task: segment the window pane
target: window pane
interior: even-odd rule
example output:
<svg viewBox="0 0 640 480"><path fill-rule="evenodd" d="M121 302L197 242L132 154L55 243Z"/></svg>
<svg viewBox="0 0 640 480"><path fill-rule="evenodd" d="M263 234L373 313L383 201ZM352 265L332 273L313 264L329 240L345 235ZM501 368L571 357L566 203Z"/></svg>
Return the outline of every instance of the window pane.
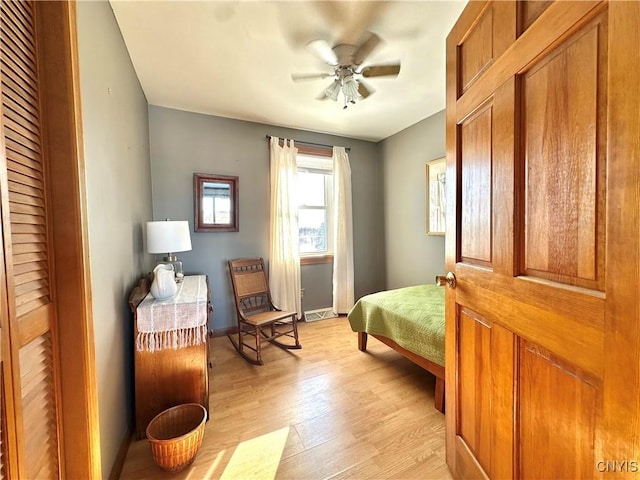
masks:
<svg viewBox="0 0 640 480"><path fill-rule="evenodd" d="M313 173L298 171L298 186L299 190L298 195L300 205L325 207L325 186L324 188L325 174Z"/></svg>
<svg viewBox="0 0 640 480"><path fill-rule="evenodd" d="M213 197L207 196L203 196L201 200L202 200L202 207L203 223L210 224L214 223L214 214L213 201Z"/></svg>
<svg viewBox="0 0 640 480"><path fill-rule="evenodd" d="M225 197L203 196L201 200L202 202L202 207L203 223L208 224L230 224L231 222L230 212L231 206L231 201L229 197Z"/></svg>
<svg viewBox="0 0 640 480"><path fill-rule="evenodd" d="M299 208L299 234L300 240L299 249L300 253L320 253L327 252L327 234L326 213L326 209L309 209Z"/></svg>
<svg viewBox="0 0 640 480"><path fill-rule="evenodd" d="M230 214L231 206L231 201L229 197L215 197L214 201L215 205L215 221L212 223L219 224L230 224L231 222Z"/></svg>

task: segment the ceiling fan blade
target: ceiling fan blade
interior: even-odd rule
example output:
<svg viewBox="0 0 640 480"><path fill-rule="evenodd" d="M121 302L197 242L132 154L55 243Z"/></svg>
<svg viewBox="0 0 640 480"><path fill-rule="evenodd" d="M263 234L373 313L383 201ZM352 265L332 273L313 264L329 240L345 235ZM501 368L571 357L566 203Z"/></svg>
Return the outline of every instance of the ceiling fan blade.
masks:
<svg viewBox="0 0 640 480"><path fill-rule="evenodd" d="M307 44L307 48L311 50L314 54L326 63L332 66L338 66L338 60L336 55L332 48L326 41L322 40L316 40Z"/></svg>
<svg viewBox="0 0 640 480"><path fill-rule="evenodd" d="M391 2L387 1L377 1L316 1L310 2L316 9L313 22L321 23L332 32L337 35L334 38L336 44L345 43L343 44L359 45L363 38L363 34L367 32L371 26L383 17ZM299 3L297 2L286 2L289 3Z"/></svg>
<svg viewBox="0 0 640 480"><path fill-rule="evenodd" d="M366 67L359 72L365 77L393 76L397 76L400 70L400 64L393 65L384 65L372 66Z"/></svg>
<svg viewBox="0 0 640 480"><path fill-rule="evenodd" d="M358 84L358 92L360 96L364 99L375 93L375 90L361 80L355 80Z"/></svg>
<svg viewBox="0 0 640 480"><path fill-rule="evenodd" d="M376 34L372 32L368 32L368 36L360 46L354 55L353 63L356 65L360 65L381 42L381 38Z"/></svg>
<svg viewBox="0 0 640 480"><path fill-rule="evenodd" d="M329 73L321 73L299 74L294 74L296 73L290 75L293 81L299 81L314 80L327 78L332 76L335 74Z"/></svg>

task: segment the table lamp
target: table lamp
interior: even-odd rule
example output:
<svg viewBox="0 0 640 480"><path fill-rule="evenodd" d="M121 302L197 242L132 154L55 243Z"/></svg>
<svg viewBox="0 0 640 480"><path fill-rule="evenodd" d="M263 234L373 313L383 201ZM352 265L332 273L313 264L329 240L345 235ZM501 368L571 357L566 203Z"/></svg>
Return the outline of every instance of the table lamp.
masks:
<svg viewBox="0 0 640 480"><path fill-rule="evenodd" d="M181 282L184 276L182 262L175 255L176 252L190 251L192 248L188 221L171 221L168 219L164 221L153 221L147 222L147 252L151 254L167 254L163 258L163 263L173 264L176 282Z"/></svg>

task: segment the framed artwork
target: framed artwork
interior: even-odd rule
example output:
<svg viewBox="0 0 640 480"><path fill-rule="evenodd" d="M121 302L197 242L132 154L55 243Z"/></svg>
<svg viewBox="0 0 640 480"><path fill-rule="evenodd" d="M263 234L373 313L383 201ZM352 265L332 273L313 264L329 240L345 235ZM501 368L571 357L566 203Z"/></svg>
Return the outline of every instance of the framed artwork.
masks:
<svg viewBox="0 0 640 480"><path fill-rule="evenodd" d="M445 222L446 200L445 195L446 180L445 176L446 168L446 158L444 157L427 162L426 167L426 230L428 235L445 235Z"/></svg>

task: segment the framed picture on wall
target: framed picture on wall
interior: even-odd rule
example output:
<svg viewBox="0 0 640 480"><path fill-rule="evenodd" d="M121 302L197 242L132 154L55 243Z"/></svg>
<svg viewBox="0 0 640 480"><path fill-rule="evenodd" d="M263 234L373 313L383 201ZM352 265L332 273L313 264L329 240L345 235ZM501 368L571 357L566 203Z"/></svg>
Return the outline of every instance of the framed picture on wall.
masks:
<svg viewBox="0 0 640 480"><path fill-rule="evenodd" d="M445 215L446 207L445 192L446 180L445 176L446 166L446 158L444 157L427 162L426 167L426 230L428 235L445 235Z"/></svg>

